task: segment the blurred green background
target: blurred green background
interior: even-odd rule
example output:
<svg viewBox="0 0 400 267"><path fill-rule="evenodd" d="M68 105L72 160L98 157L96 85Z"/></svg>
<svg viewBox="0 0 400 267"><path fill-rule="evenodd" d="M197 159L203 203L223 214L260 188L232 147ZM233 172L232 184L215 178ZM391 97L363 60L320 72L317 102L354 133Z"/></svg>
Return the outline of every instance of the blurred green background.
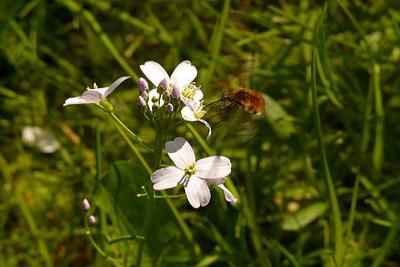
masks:
<svg viewBox="0 0 400 267"><path fill-rule="evenodd" d="M154 134L136 106L137 78L141 76L139 65L149 60L159 61L170 73L181 60L189 59L199 70L197 81L202 87L209 102L220 98L225 91L247 86L265 94L267 103L264 115L243 117L240 113L216 127L209 145L216 152L230 157L233 163L232 180L238 189L240 202L236 207L227 206L215 189L210 206L197 210L192 209L184 198L172 200L192 231L194 242L186 239L163 200L155 201L158 211L145 244L144 266L400 266L398 232L400 225L400 171L400 1L381 1L341 0L330 1L192 0L107 1L101 0L1 0L0 5L0 266L115 266L96 251L85 234L84 215L79 202L87 196L100 223L94 229L94 238L107 253L118 259L122 266L135 266L137 239L108 244L102 233L114 237L137 232L143 219L145 199L135 197L146 178L136 159L102 111L93 106L61 107L67 97L78 95L95 82L100 86L108 86L119 76L130 75L133 79L125 83L109 98L122 120L151 144ZM25 126L36 126L51 133L61 146L53 153L43 153L39 147L23 143L21 137ZM184 126L176 129L176 136L184 136L192 143L199 158L207 154ZM126 190L108 199L115 177L122 177ZM322 136L318 134L316 111L312 105L316 100L319 105ZM318 142L318 136L322 138L327 165ZM336 195L328 195L331 176ZM340 221L333 202L336 198L340 209ZM204 137L204 127L194 124ZM338 262L338 251L342 251L342 260ZM317 97L313 99L312 88L316 89Z"/></svg>

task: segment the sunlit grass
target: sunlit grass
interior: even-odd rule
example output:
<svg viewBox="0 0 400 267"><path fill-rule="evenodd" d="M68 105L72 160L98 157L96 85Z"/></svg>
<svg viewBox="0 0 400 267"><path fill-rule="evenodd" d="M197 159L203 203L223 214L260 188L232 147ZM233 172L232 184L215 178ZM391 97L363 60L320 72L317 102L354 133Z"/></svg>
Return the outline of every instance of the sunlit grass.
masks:
<svg viewBox="0 0 400 267"><path fill-rule="evenodd" d="M241 1L106 1L84 0L30 1L16 0L1 2L0 10L0 266L241 266L398 266L399 196L400 125L399 65L400 55L400 12L396 2L329 1L325 4L306 0L297 2ZM260 116L236 113L228 120L218 123L209 142L205 138L207 130L196 124L183 124L175 130L177 135L190 139L199 158L219 154L228 155L234 166L226 185L239 199L239 205L230 206L218 190L212 190L212 202L206 207L194 211L184 197L154 198L154 215L143 232L148 199L141 186L152 186L147 178L153 169L151 149L136 143L117 121L95 107L63 108L64 99L81 93L95 82L104 86L126 74L133 79L110 98L118 118L150 145L156 136L137 107L139 66L148 60L157 60L170 71L183 59L189 59L199 70L198 81L209 98L217 101L226 91L243 87L253 88L264 94L267 103L265 112ZM22 128L31 125L50 130L61 144L61 149L52 154L43 154L39 147L26 146L21 139ZM99 223L87 230L80 202L86 196ZM164 155L161 162L166 165L168 158ZM171 193L182 194L179 188Z"/></svg>

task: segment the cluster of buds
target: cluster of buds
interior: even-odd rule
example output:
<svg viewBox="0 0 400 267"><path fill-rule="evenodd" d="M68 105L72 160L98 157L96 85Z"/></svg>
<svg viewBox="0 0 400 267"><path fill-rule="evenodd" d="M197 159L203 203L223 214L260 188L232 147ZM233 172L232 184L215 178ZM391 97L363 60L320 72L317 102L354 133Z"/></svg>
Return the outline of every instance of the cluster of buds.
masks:
<svg viewBox="0 0 400 267"><path fill-rule="evenodd" d="M197 75L197 69L188 61L181 62L175 69L170 77L161 65L153 61L149 61L139 67L155 87L151 90L146 79L142 78L139 79L139 86L140 94L138 98L138 104L142 109L146 118L158 123L166 121L170 124L181 119L192 122L199 121L208 127L209 131L208 138L211 134L211 126L202 118L206 114L203 102L203 91L193 81Z"/></svg>
<svg viewBox="0 0 400 267"><path fill-rule="evenodd" d="M90 209L91 207L90 203L87 198L84 198L81 203L81 206L83 210L87 213ZM89 215L89 217L87 218L89 226L91 226L95 225L97 221L96 222L96 217L93 215Z"/></svg>
<svg viewBox="0 0 400 267"><path fill-rule="evenodd" d="M170 113L174 111L174 103L176 106L177 101L180 97L180 90L177 84L172 88L170 85L169 80L165 78L160 83L156 88L149 90L149 86L147 81L143 78L139 78L139 86L140 94L138 98L138 105L146 111L144 112L148 111L150 116L154 117L155 111L159 110L163 107L166 112Z"/></svg>

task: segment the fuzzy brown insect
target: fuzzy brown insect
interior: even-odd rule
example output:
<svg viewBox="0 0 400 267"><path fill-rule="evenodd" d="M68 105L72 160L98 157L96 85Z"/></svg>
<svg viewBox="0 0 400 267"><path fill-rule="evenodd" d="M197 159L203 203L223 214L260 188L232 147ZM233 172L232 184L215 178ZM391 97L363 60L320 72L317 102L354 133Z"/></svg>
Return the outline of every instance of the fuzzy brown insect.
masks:
<svg viewBox="0 0 400 267"><path fill-rule="evenodd" d="M224 93L224 98L229 100L237 105L245 111L250 113L260 115L264 109L265 107L265 101L263 95L255 90L251 89L243 88L239 89L233 91Z"/></svg>

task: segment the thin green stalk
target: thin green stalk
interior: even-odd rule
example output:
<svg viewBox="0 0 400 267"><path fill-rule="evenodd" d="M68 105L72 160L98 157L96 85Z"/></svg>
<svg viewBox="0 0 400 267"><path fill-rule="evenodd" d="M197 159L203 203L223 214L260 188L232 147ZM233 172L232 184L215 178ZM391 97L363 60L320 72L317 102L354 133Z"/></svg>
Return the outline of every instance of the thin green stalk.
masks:
<svg viewBox="0 0 400 267"><path fill-rule="evenodd" d="M39 230L33 216L26 203L23 199L20 193L20 192L17 191L16 196L17 203L21 210L23 215L25 218L27 222L29 228L34 238L36 239L38 247L38 250L42 257L46 266L50 267L53 266L49 252L43 239L42 240L42 235Z"/></svg>
<svg viewBox="0 0 400 267"><path fill-rule="evenodd" d="M382 249L381 247L380 252L373 262L372 267L378 267L382 265L386 257L390 250L393 246L393 243L397 240L396 238L400 229L400 216L398 215L397 214L397 218L387 236L384 243Z"/></svg>
<svg viewBox="0 0 400 267"><path fill-rule="evenodd" d="M108 244L113 244L124 241L131 240L143 240L146 238L143 236L139 236L125 235L127 236L122 236L108 241Z"/></svg>
<svg viewBox="0 0 400 267"><path fill-rule="evenodd" d="M360 149L362 156L367 151L369 142L370 140L370 127L369 123L371 118L372 106L372 102L374 89L373 84L373 78L369 81L369 86L367 95L367 99L365 105L364 117L363 122L363 127L361 141L361 149Z"/></svg>
<svg viewBox="0 0 400 267"><path fill-rule="evenodd" d="M331 209L333 217L334 233L335 257L336 264L340 267L342 264L344 253L343 234L343 230L341 218L341 214L333 182L331 176L323 142L323 139L321 123L318 105L317 93L316 68L316 57L318 52L315 42L312 52L312 77L311 88L312 92L313 112L317 135L318 145L319 150L322 163L323 171L324 176L328 192ZM321 14L316 26L315 34L318 34L318 29L319 23L326 11L327 6L325 4L325 7ZM314 36L315 41L316 36Z"/></svg>
<svg viewBox="0 0 400 267"><path fill-rule="evenodd" d="M110 114L113 120L122 128L127 132L136 140L140 143L152 149L152 147L144 141L137 135L130 130L113 112L110 112Z"/></svg>
<svg viewBox="0 0 400 267"><path fill-rule="evenodd" d="M151 168L143 157L139 150L137 148L132 142L126 134L121 128L119 124L113 119L113 124L114 122L115 126L122 137L126 142L133 152L137 157L148 173L150 174L152 173L152 169Z"/></svg>
<svg viewBox="0 0 400 267"><path fill-rule="evenodd" d="M384 148L384 138L383 134L384 130L384 113L382 101L382 97L380 85L380 66L377 64L373 64L373 78L375 102L376 124L375 142L373 152L373 164L375 171L379 173L382 167Z"/></svg>
<svg viewBox="0 0 400 267"><path fill-rule="evenodd" d="M178 211L173 203L170 199L166 198L165 200L168 206L173 214L186 238L188 242L192 243L194 242L193 237L191 231L182 217L182 216ZM125 133L120 127L118 123L113 120L114 123L118 131L123 138L142 164L150 176L152 173L152 169L143 157L140 152L136 147L131 141ZM195 251L197 252L199 251L198 246L199 245L195 244ZM167 195L167 193L163 191L161 191L162 195Z"/></svg>
<svg viewBox="0 0 400 267"><path fill-rule="evenodd" d="M294 267L301 267L301 266L297 261L295 256L287 249L277 241L276 240L272 240L272 242L282 253L286 258L292 265Z"/></svg>
<svg viewBox="0 0 400 267"><path fill-rule="evenodd" d="M345 236L345 250L344 257L346 254L346 252L349 246L350 241L352 234L353 224L355 216L358 196L360 177L360 170L358 170L352 196L352 198L350 210L346 233Z"/></svg>
<svg viewBox="0 0 400 267"><path fill-rule="evenodd" d="M150 197L149 201L150 201L147 207L145 218L142 229L141 233L143 234L141 235L147 236L150 224L153 216L155 200L154 195L154 190L152 186L150 184L150 192L149 197ZM154 155L154 169L158 169L160 165L161 161L162 151L164 140L162 134L162 129L158 126L156 131L156 135ZM138 249L136 266L141 266L142 258L144 247L144 242L140 242Z"/></svg>
<svg viewBox="0 0 400 267"><path fill-rule="evenodd" d="M84 18L98 36L101 41L110 53L123 69L131 76L134 81L138 82L138 76L129 65L126 60L122 57L107 34L103 31L101 26L91 12L83 8L77 3L71 0L56 0L60 3L68 8L75 13L81 13L83 18Z"/></svg>
<svg viewBox="0 0 400 267"><path fill-rule="evenodd" d="M88 238L93 247L95 248L97 252L107 260L114 264L116 266L122 266L118 261L118 260L109 255L97 244L92 235L92 232L90 226L88 225L88 221L89 215L88 212L85 216L84 220L86 231L86 235Z"/></svg>
<svg viewBox="0 0 400 267"><path fill-rule="evenodd" d="M211 63L209 67L207 72L205 73L203 82L202 83L204 87L207 87L211 80L215 70L216 64L216 62L219 56L221 48L224 33L229 13L230 8L231 0L225 0L224 3L220 18L217 23L214 29L212 37L210 43L209 50L211 53Z"/></svg>

